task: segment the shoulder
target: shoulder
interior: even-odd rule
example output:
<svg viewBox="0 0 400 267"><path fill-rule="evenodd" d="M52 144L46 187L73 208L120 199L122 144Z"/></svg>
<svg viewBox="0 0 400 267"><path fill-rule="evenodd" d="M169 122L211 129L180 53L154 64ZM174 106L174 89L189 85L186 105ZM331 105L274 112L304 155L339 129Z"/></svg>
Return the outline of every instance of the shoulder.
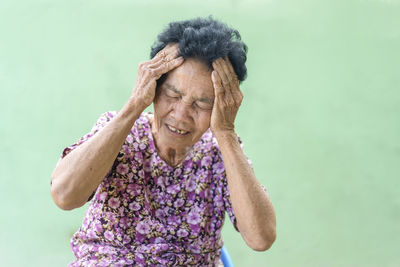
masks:
<svg viewBox="0 0 400 267"><path fill-rule="evenodd" d="M92 129L92 131L95 130L97 130L105 126L109 121L116 116L117 112L115 111L108 111L103 113L102 113L98 118L95 124Z"/></svg>
<svg viewBox="0 0 400 267"><path fill-rule="evenodd" d="M222 160L222 156L217 140L209 128L202 136L200 140L196 143L194 149L197 154L196 158L199 158L199 165L204 169L209 169L213 174L214 179L216 178L216 174L222 174L224 171L224 165Z"/></svg>
<svg viewBox="0 0 400 267"><path fill-rule="evenodd" d="M149 112L145 112L140 114L134 125L137 126L149 126L149 122L152 117L152 114ZM107 122L113 119L118 113L118 111L108 111L103 113L102 113L97 120L97 124L102 124Z"/></svg>
<svg viewBox="0 0 400 267"><path fill-rule="evenodd" d="M221 157L221 152L218 143L217 139L210 129L208 129L202 136L199 141L195 144L195 148L197 151L201 151L203 153L210 153L215 155ZM237 141L239 144L242 150L243 150L243 144L241 139L239 135L237 133L236 135Z"/></svg>
<svg viewBox="0 0 400 267"><path fill-rule="evenodd" d="M143 112L137 119L132 127L130 132L127 137L127 141L133 146L134 151L140 151L145 152L143 151L152 152L154 149L154 144L152 135L151 130L151 124L150 122L153 115L149 112Z"/></svg>
<svg viewBox="0 0 400 267"><path fill-rule="evenodd" d="M147 143L151 140L151 129L150 122L152 118L152 113L148 112L142 112L139 116L133 125L130 132L127 137L126 140L127 143L133 143L136 149L139 144L144 142ZM101 114L92 130L98 130L102 128L110 121L118 115L118 111L108 111ZM142 144L141 148L143 149Z"/></svg>
<svg viewBox="0 0 400 267"><path fill-rule="evenodd" d="M102 113L98 119L98 122L104 122L109 121L117 115L117 111L109 111Z"/></svg>
<svg viewBox="0 0 400 267"><path fill-rule="evenodd" d="M145 138L150 138L151 132L151 126L150 122L151 118L151 113L145 112L146 113L141 113L137 120L135 122L131 130L131 135L132 133L135 137L140 139Z"/></svg>
<svg viewBox="0 0 400 267"><path fill-rule="evenodd" d="M200 151L205 154L217 152L219 151L219 149L217 141L215 137L210 129L208 129L202 136L198 142L194 145L195 150Z"/></svg>

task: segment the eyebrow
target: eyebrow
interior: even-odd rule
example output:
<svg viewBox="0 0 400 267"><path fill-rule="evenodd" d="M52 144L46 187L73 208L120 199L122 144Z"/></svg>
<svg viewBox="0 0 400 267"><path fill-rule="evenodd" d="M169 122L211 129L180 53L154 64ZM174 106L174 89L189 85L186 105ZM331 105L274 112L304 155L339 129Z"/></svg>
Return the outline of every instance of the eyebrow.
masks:
<svg viewBox="0 0 400 267"><path fill-rule="evenodd" d="M167 83L164 83L164 86L168 87L166 88L173 91L176 93L183 95L182 92L181 92L175 87Z"/></svg>
<svg viewBox="0 0 400 267"><path fill-rule="evenodd" d="M199 98L198 101L210 104L212 104L215 102L213 100L207 97L201 97L203 98Z"/></svg>
<svg viewBox="0 0 400 267"><path fill-rule="evenodd" d="M184 96L184 94L175 87L167 83L163 83L165 84L163 85L167 87L167 89L171 90L176 93ZM206 103L213 104L214 102L213 100L208 97L201 97L195 100Z"/></svg>

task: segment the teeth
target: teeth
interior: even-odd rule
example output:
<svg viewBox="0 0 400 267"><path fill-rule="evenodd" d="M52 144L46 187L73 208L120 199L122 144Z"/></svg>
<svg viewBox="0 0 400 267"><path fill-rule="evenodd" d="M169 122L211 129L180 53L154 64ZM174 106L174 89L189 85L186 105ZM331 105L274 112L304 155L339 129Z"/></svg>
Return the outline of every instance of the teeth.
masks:
<svg viewBox="0 0 400 267"><path fill-rule="evenodd" d="M187 131L183 131L175 128L169 125L168 126L168 127L171 131L176 132L183 135L187 133Z"/></svg>

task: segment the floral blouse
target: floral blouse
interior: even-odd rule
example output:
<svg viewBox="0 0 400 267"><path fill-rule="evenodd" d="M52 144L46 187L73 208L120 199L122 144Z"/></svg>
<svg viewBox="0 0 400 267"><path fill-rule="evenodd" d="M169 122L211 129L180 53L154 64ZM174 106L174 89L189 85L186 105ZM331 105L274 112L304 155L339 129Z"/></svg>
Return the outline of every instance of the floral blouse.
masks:
<svg viewBox="0 0 400 267"><path fill-rule="evenodd" d="M91 201L82 224L71 240L71 248L77 259L68 266L215 266L219 264L220 250L223 245L221 231L226 211L236 229L236 220L230 200L223 161L215 138L210 130L206 131L199 141L194 145L183 162L172 168L160 158L156 150L147 113L143 113L137 120L127 137L112 167L88 201ZM89 139L108 123L117 113L113 111L101 115L93 129L76 143L64 149L62 157Z"/></svg>

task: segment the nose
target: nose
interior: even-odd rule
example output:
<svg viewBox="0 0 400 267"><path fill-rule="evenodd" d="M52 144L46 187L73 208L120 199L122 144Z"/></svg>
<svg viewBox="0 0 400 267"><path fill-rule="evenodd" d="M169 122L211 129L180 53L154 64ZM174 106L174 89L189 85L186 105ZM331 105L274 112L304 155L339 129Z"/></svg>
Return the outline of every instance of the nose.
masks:
<svg viewBox="0 0 400 267"><path fill-rule="evenodd" d="M175 119L179 122L186 122L190 121L192 110L192 105L189 103L184 102L182 99L176 103L174 107L173 114Z"/></svg>

